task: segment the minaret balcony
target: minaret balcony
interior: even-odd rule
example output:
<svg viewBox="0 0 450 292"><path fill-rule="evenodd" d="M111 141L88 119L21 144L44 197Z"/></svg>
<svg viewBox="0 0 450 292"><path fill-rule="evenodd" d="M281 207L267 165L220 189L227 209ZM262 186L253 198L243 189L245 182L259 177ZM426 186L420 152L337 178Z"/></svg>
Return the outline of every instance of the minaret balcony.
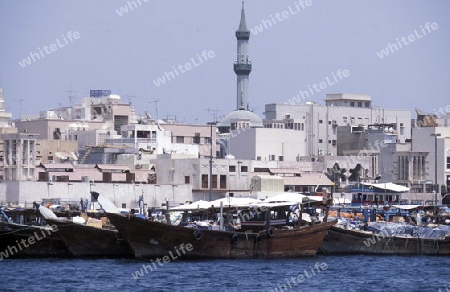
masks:
<svg viewBox="0 0 450 292"><path fill-rule="evenodd" d="M235 63L234 66L234 70L237 75L249 75L252 69L252 64L247 63L243 63L239 64L240 63Z"/></svg>
<svg viewBox="0 0 450 292"><path fill-rule="evenodd" d="M239 40L248 40L250 37L250 31L236 31L236 38Z"/></svg>

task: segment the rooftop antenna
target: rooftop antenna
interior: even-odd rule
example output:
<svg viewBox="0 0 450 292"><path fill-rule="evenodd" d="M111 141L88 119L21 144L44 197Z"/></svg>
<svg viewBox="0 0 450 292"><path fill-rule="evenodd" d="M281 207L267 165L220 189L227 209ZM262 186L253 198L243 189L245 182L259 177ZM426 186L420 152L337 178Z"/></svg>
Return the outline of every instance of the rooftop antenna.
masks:
<svg viewBox="0 0 450 292"><path fill-rule="evenodd" d="M159 101L159 99L155 99L150 102L151 103L153 102L155 105L155 110L156 118L156 122L158 119L158 109L157 104Z"/></svg>
<svg viewBox="0 0 450 292"><path fill-rule="evenodd" d="M66 93L68 93L69 104L71 108L73 104L72 100L73 101L76 97L77 96L73 94L77 92L75 90L74 92L71 88L71 87L70 85L70 90L67 90Z"/></svg>
<svg viewBox="0 0 450 292"><path fill-rule="evenodd" d="M207 111L209 113L211 113L212 111L213 115L213 121L216 122L217 122L218 118L218 112L223 111L216 108L217 109L210 109L209 107L206 109L204 110Z"/></svg>
<svg viewBox="0 0 450 292"><path fill-rule="evenodd" d="M129 105L132 105L132 98L136 98L138 96L124 94L123 96L127 98L128 98Z"/></svg>

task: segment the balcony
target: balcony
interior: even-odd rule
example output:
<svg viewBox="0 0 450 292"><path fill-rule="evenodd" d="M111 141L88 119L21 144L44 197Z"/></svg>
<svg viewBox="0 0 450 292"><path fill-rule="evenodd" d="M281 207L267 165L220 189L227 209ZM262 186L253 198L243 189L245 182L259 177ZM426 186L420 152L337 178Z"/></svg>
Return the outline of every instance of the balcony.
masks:
<svg viewBox="0 0 450 292"><path fill-rule="evenodd" d="M249 75L252 69L252 64L248 63L240 63L242 64L235 63L234 66L234 70L237 75Z"/></svg>

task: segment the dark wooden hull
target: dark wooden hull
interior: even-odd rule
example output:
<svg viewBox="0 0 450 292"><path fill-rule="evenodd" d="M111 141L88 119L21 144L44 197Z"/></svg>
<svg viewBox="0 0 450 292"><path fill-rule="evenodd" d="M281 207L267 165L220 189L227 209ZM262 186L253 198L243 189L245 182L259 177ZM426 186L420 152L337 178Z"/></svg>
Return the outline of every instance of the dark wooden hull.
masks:
<svg viewBox="0 0 450 292"><path fill-rule="evenodd" d="M31 226L13 223L0 222L0 252L8 253L8 258L29 257L70 257L71 254L64 244L64 243L57 233L45 229L39 226ZM34 237L34 243L28 245L28 240L30 237ZM26 247L22 242L23 239L27 245Z"/></svg>
<svg viewBox="0 0 450 292"><path fill-rule="evenodd" d="M61 221L49 219L46 219L47 223L56 225L59 228L57 232L70 252L77 257L132 257L133 255L132 250L123 238L119 234L117 230L112 230L102 229L84 225L73 223L69 221Z"/></svg>
<svg viewBox="0 0 450 292"><path fill-rule="evenodd" d="M201 239L194 239L194 229L166 224L125 215L108 213L108 217L111 222L125 238L134 251L135 257L140 258L164 257L174 253L180 246L192 244L192 250L181 254L182 258L193 258L197 259L208 258L276 258L310 256L315 255L327 231L336 222L332 222L287 230L276 229L270 237L267 231L263 231L256 233L233 232L212 230L202 230Z"/></svg>
<svg viewBox="0 0 450 292"><path fill-rule="evenodd" d="M370 232L344 229L334 225L328 232L320 248L320 253L327 254L363 254L386 255L450 255L450 235L443 239L417 238L413 237L391 236L375 235Z"/></svg>

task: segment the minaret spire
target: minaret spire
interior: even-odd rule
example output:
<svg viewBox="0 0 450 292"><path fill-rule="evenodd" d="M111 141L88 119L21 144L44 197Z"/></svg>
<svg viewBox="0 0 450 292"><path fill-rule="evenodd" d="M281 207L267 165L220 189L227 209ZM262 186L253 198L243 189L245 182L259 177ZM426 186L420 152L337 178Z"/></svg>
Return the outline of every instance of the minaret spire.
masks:
<svg viewBox="0 0 450 292"><path fill-rule="evenodd" d="M239 27L235 34L237 39L237 59L234 65L234 70L237 76L237 110L249 110L248 93L249 75L252 69L252 65L248 58L248 41L250 37L250 31L248 31L246 24L244 5L244 0L242 3L241 17Z"/></svg>
<svg viewBox="0 0 450 292"><path fill-rule="evenodd" d="M247 29L245 17L244 5L244 1L242 1L241 18L239 28L238 30L241 31L247 31Z"/></svg>

